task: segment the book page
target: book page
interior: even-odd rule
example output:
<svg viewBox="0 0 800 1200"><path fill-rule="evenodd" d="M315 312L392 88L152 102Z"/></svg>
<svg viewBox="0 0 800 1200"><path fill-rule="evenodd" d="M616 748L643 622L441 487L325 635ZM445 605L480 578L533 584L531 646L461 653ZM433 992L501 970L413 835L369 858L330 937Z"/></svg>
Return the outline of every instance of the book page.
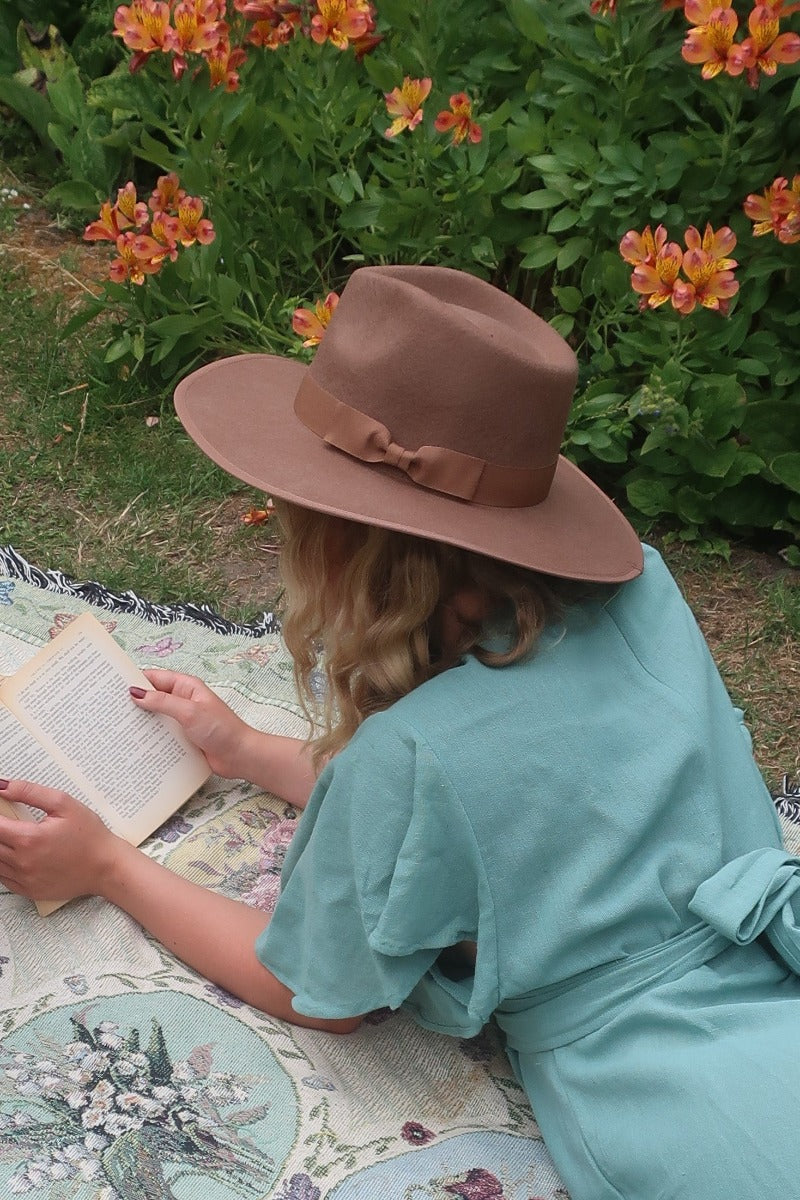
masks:
<svg viewBox="0 0 800 1200"><path fill-rule="evenodd" d="M43 786L69 792L89 807L96 808L92 800L58 764L48 757L34 737L24 728L8 710L0 707L0 778L29 780ZM42 811L28 809L27 806L19 805L20 815L40 820Z"/></svg>
<svg viewBox="0 0 800 1200"><path fill-rule="evenodd" d="M137 844L155 830L203 783L210 773L204 756L189 743L175 721L137 709L128 692L129 685L151 688L145 677L101 625L89 614L83 614L19 671L0 686L0 698L73 782L72 794L79 789L92 798L92 805L116 833Z"/></svg>

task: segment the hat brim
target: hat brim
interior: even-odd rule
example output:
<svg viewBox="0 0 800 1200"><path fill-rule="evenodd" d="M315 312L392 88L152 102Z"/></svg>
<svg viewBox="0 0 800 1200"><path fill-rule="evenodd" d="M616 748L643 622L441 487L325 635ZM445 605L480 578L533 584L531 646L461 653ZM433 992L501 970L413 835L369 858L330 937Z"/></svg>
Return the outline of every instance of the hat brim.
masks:
<svg viewBox="0 0 800 1200"><path fill-rule="evenodd" d="M480 506L417 485L396 468L365 463L329 445L299 421L293 410L294 397L308 367L293 360L265 354L248 354L220 360L197 370L178 384L174 406L185 429L207 456L235 477L267 493L311 509L453 545L546 573L577 580L620 583L641 574L643 559L638 536L610 499L579 469L561 455L548 497L536 506L517 508Z"/></svg>

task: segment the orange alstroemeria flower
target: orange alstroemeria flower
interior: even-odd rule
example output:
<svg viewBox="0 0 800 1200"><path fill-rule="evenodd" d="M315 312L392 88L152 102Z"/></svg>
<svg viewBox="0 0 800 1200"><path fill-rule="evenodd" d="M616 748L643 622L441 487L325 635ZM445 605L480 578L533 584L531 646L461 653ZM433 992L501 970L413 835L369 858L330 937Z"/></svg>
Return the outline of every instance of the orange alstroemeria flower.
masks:
<svg viewBox="0 0 800 1200"><path fill-rule="evenodd" d="M683 260L683 253L679 245L673 242L666 242L659 251L652 266L643 262L636 265L632 274L631 287L643 298L639 307L655 308L672 299L675 307L674 291Z"/></svg>
<svg viewBox="0 0 800 1200"><path fill-rule="evenodd" d="M710 80L723 71L731 75L741 74L747 64L741 45L733 42L738 26L738 18L730 7L717 6L709 11L707 21L688 30L681 52L685 61L694 64L703 64L701 74L704 79ZM702 0L695 0L698 11L705 13L707 6ZM691 0L687 0L686 8L687 14Z"/></svg>
<svg viewBox="0 0 800 1200"><path fill-rule="evenodd" d="M128 181L123 188L118 189L116 205L117 212L122 214L125 219L120 225L120 230L129 225L134 225L138 228L144 227L149 219L149 212L147 204L138 201L136 189L132 181Z"/></svg>
<svg viewBox="0 0 800 1200"><path fill-rule="evenodd" d="M224 32L220 27L217 4L213 0L210 4L207 0L181 0L174 8L173 17L177 44L175 48L182 57L187 53L204 54L216 46Z"/></svg>
<svg viewBox="0 0 800 1200"><path fill-rule="evenodd" d="M195 243L208 244L213 241L216 235L211 220L201 219L204 208L203 201L198 197L185 196L179 203L177 215L178 221L177 240L185 247Z"/></svg>
<svg viewBox="0 0 800 1200"><path fill-rule="evenodd" d="M347 0L317 0L318 12L312 17L310 34L312 39L320 45L329 40L338 50L347 50L351 42L361 37L368 32L369 21L367 12L357 5Z"/></svg>
<svg viewBox="0 0 800 1200"><path fill-rule="evenodd" d="M422 105L431 91L432 78L415 79L405 76L402 85L385 94L386 107L389 114L396 118L385 132L386 137L393 138L406 129L413 130L423 118Z"/></svg>
<svg viewBox="0 0 800 1200"><path fill-rule="evenodd" d="M128 279L137 286L143 284L146 275L158 273L162 262L157 257L161 249L153 239L141 234L137 235L131 231L126 231L117 238L116 246L119 257L111 262L109 269L109 277L115 282L123 282Z"/></svg>
<svg viewBox="0 0 800 1200"><path fill-rule="evenodd" d="M224 84L226 92L237 92L239 85L238 67L246 60L246 53L241 47L232 49L227 41L221 41L214 50L210 51L205 56L209 69L211 90Z"/></svg>
<svg viewBox="0 0 800 1200"><path fill-rule="evenodd" d="M292 319L292 328L294 332L305 339L302 343L304 347L312 347L318 345L322 339L334 313L339 300L338 293L330 292L324 300L316 302L313 309L299 307L294 311Z"/></svg>
<svg viewBox="0 0 800 1200"><path fill-rule="evenodd" d="M595 15L606 16L611 17L615 15L617 0L591 0L590 7L590 14Z"/></svg>
<svg viewBox="0 0 800 1200"><path fill-rule="evenodd" d="M764 3L773 10L776 16L780 19L793 13L800 11L800 0L764 0Z"/></svg>
<svg viewBox="0 0 800 1200"><path fill-rule="evenodd" d="M159 247L158 253L152 257L160 262L169 257L170 261L175 261L178 256L178 244L180 229L180 223L177 217L157 210L153 215L150 226L150 232Z"/></svg>
<svg viewBox="0 0 800 1200"><path fill-rule="evenodd" d="M185 197L186 193L180 186L179 178L175 172L171 172L158 178L150 199L150 206L153 211L166 212L176 209L180 201Z"/></svg>
<svg viewBox="0 0 800 1200"><path fill-rule="evenodd" d="M735 247L737 239L730 227L724 226L715 232L708 222L701 240L700 234L696 227L690 226L685 230L684 239L688 251L700 250L709 255L718 270L727 270L738 266L737 262L727 257Z"/></svg>
<svg viewBox="0 0 800 1200"><path fill-rule="evenodd" d="M748 26L751 36L742 42L741 49L748 72L748 80L752 86L757 87L759 72L771 76L775 74L779 63L793 63L800 60L800 36L794 32L779 34L779 13L774 7L766 4L760 4L753 8L748 19Z"/></svg>
<svg viewBox="0 0 800 1200"><path fill-rule="evenodd" d="M482 140L482 131L481 126L472 120L472 104L466 93L461 92L450 96L450 111L445 110L439 113L434 122L434 128L439 132L447 132L452 130L452 145L459 145L467 138L471 143L476 144Z"/></svg>
<svg viewBox="0 0 800 1200"><path fill-rule="evenodd" d="M84 230L83 241L106 240L115 242L124 228L130 224L123 215L121 220L116 204L112 206L111 201L106 201L100 206L99 219L88 224Z"/></svg>
<svg viewBox="0 0 800 1200"><path fill-rule="evenodd" d="M282 21L273 27L268 21L256 21L247 35L247 41L254 46L271 50L276 50L290 41L295 35L297 27L288 21Z"/></svg>
<svg viewBox="0 0 800 1200"><path fill-rule="evenodd" d="M630 264L636 266L641 264L650 266L654 265L657 257L667 240L667 231L663 225L658 225L654 235L649 224L640 234L632 230L627 232L621 240L619 247L620 253L624 260Z"/></svg>
<svg viewBox="0 0 800 1200"><path fill-rule="evenodd" d="M146 55L156 50L168 52L176 48L176 34L170 23L170 6L162 0L135 0L130 6L121 6L115 11L113 36L121 37L125 45L141 54Z"/></svg>
<svg viewBox="0 0 800 1200"><path fill-rule="evenodd" d="M727 225L715 232L708 222L701 240L699 230L692 226L688 227L684 236L687 249L683 257L683 270L689 281L679 298L682 307L678 310L685 313L693 310L695 302L726 315L730 298L738 292L739 284L734 280L733 269L739 264L728 256L736 244L736 236Z"/></svg>
<svg viewBox="0 0 800 1200"><path fill-rule="evenodd" d="M683 257L683 269L690 282L681 289L678 308L683 313L691 312L696 303L725 315L728 311L730 298L738 292L739 284L734 278L732 269L719 269L712 255L701 249L688 249ZM737 265L732 259L732 266Z"/></svg>
<svg viewBox="0 0 800 1200"><path fill-rule="evenodd" d="M743 206L745 214L754 222L753 232L754 236L763 236L771 232L784 244L792 244L800 241L800 174L794 176L790 189L787 178L777 177L761 196L753 194L747 196Z"/></svg>

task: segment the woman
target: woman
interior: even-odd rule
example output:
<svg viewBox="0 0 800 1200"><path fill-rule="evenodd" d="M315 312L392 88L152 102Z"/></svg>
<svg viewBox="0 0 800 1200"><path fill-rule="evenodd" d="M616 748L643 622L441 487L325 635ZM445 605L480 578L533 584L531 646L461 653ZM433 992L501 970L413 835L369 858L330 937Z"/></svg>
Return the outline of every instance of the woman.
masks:
<svg viewBox="0 0 800 1200"><path fill-rule="evenodd" d="M800 872L782 848L775 811L750 754L749 741L684 601L656 553L645 549L614 505L558 452L576 376L573 352L552 329L510 298L468 275L432 267L381 267L354 272L311 368L269 356L244 356L205 367L180 385L175 404L188 431L215 462L276 496L286 533L287 637L302 695L320 724L309 744L250 730L198 680L157 670L135 703L176 718L219 774L247 778L306 810L286 858L280 900L266 930L262 913L190 884L116 838L72 798L13 780L3 793L46 811L38 826L0 820L0 882L39 899L96 893L119 905L195 969L267 1013L322 1030L349 1032L373 1008L404 1005L429 1028L469 1037L494 1015L572 1200L754 1200L797 1192L800 1149L774 1115L800 1098L794 1063L800 1042L800 942L791 905ZM310 683L322 643L327 690L320 712Z"/></svg>

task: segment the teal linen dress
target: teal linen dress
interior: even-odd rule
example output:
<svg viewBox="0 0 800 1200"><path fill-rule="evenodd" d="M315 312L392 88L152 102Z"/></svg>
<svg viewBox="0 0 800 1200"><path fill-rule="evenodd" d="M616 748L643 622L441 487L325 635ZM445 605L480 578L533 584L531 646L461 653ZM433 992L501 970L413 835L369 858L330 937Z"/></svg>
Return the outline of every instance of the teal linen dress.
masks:
<svg viewBox="0 0 800 1200"><path fill-rule="evenodd" d="M546 630L533 657L505 668L487 668L471 657L364 722L348 746L324 769L288 852L277 911L255 947L262 962L294 992L297 1012L335 1019L402 1004L428 1029L472 1037L494 1015L557 1167L574 1200L752 1200L800 1196L800 1139L791 1130L800 1097L800 939L791 902L800 884L800 863L785 853L773 804L751 756L749 736L729 698L691 613L657 553L646 547L644 573L611 595L570 608L563 623ZM438 960L441 950L464 939L478 943L474 973L455 979Z"/></svg>

